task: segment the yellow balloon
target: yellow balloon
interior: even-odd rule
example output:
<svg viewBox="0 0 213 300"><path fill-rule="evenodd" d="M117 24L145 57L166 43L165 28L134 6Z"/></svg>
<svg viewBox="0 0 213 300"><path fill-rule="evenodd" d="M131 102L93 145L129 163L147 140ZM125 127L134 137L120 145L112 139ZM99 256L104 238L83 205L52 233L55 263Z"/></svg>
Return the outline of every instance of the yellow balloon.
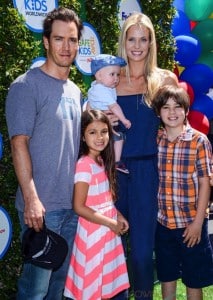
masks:
<svg viewBox="0 0 213 300"><path fill-rule="evenodd" d="M213 19L213 12L212 12L209 17L211 19Z"/></svg>

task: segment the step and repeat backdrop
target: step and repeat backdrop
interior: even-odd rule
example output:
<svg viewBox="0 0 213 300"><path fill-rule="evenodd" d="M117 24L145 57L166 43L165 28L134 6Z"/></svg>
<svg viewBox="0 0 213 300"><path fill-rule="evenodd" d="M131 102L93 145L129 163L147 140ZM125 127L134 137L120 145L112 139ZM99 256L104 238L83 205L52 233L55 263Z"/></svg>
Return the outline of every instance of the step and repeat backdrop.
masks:
<svg viewBox="0 0 213 300"><path fill-rule="evenodd" d="M176 44L175 60L176 64L174 71L178 78L181 86L186 90L189 95L191 103L189 115L189 120L192 126L203 133L213 135L213 43L213 0L174 0L172 5L176 8L176 13L171 24L171 28ZM48 12L59 6L57 0L13 0L13 5L24 18L28 29L36 33L42 33L42 23ZM91 24L84 22L84 31L79 46L79 51L74 64L83 75L91 76L90 64L91 58L98 54L102 53L101 38ZM0 259L4 256L10 244L12 228L10 218L6 211L0 207ZM128 16L134 12L143 12L143 8L139 1L135 0L122 0L117 3L118 12L117 16L120 27ZM38 67L44 63L46 57L35 57L31 67ZM0 133L0 160L3 155L3 139Z"/></svg>

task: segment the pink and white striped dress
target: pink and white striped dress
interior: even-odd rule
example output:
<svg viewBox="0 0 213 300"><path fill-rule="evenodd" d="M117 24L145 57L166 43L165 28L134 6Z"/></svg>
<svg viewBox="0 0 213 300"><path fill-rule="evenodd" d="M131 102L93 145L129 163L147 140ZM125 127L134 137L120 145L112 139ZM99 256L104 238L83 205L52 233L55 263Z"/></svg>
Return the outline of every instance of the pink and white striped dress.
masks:
<svg viewBox="0 0 213 300"><path fill-rule="evenodd" d="M121 291L129 288L129 283L126 265L121 238L107 227L90 222L83 218L79 217L78 225L67 277L64 294L67 297L77 300L97 300L107 298L111 298ZM75 182L87 182L89 187L86 205L101 213L106 216L117 219L117 211L112 200L109 188L109 183L104 168L99 165L90 157L85 156L79 159L76 167Z"/></svg>

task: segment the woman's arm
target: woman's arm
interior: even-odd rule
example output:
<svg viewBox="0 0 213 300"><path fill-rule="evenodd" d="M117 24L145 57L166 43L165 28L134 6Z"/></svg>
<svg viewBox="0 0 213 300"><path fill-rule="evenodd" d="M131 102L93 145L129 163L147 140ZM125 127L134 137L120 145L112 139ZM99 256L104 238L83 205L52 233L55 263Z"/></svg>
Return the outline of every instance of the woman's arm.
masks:
<svg viewBox="0 0 213 300"><path fill-rule="evenodd" d="M172 72L168 70L163 70L164 76L163 85L174 85L178 86L179 83L178 80L177 76Z"/></svg>

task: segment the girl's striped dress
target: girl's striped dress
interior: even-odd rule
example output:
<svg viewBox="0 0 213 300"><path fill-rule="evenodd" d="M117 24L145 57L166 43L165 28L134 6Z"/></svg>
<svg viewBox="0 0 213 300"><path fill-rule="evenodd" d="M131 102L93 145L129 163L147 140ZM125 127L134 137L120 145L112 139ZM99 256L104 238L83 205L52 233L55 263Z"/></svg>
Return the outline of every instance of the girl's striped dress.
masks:
<svg viewBox="0 0 213 300"><path fill-rule="evenodd" d="M79 217L78 225L67 277L64 294L66 297L78 300L97 300L112 297L123 290L128 289L129 283L125 259L122 245L121 238L107 227L90 222L83 218ZM109 183L104 168L96 163L92 158L85 156L79 159L76 167L75 182L87 182L89 187L86 205L105 215L116 219L117 212L111 197L109 189Z"/></svg>

